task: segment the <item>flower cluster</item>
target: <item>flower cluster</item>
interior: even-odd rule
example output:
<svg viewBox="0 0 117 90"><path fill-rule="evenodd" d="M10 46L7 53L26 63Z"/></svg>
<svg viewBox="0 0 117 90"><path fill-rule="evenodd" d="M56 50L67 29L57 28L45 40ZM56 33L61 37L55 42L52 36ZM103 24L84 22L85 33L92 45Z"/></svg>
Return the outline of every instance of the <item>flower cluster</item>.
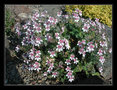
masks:
<svg viewBox="0 0 117 90"><path fill-rule="evenodd" d="M44 77L52 76L50 77L53 78L62 78L67 77L68 81L73 82L75 78L74 72L75 73L77 73L73 70L75 69L83 62L89 63L91 61L87 62L85 59L87 55L88 56L89 55L88 59L92 59L89 56L94 57L96 56L99 62L103 65L106 59L105 56L107 50L110 54L112 52L112 48L108 49L108 45L105 33L101 34L102 32L101 30L106 28L104 26L100 24L98 18L94 21L88 20L81 18L83 12L78 9L77 9L71 14L73 15L62 15L62 11L58 12L57 13L57 18L48 15L46 10L42 12L38 12L34 13L31 19L26 22L27 23L22 26L22 31L17 24L16 27L16 34L21 37L21 45L17 45L14 50L18 53L20 49L21 48L24 55L26 55L25 58L24 62L28 70L33 71L33 70L38 71L42 71ZM68 33L73 30L70 30L67 26L68 25L69 27L69 22L72 27L70 20L74 24L72 25L76 25L76 29L74 29L74 30L78 30L78 33L74 32L72 33L78 34L75 36L81 37L83 38L78 38ZM81 24L80 31L77 26L78 24L79 25L79 21L81 21ZM103 71L102 65L99 69L99 72L102 73ZM99 34L100 35L102 40L96 38L96 34L98 38ZM69 40L75 40L77 41L73 42ZM90 56L94 55L95 52L97 54L94 56ZM64 72L60 71L62 68ZM91 40L89 36L93 36L91 38ZM61 74L61 72L63 73L65 74Z"/></svg>

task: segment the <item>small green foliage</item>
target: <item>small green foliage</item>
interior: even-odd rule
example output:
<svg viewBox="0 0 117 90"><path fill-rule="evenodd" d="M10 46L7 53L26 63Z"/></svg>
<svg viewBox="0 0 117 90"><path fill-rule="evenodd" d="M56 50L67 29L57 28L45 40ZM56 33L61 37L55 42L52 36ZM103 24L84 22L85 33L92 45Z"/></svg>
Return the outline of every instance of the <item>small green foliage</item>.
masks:
<svg viewBox="0 0 117 90"><path fill-rule="evenodd" d="M9 10L5 10L5 32L7 36L10 36L11 31L11 27L14 25L15 21L13 17L12 16L11 12Z"/></svg>

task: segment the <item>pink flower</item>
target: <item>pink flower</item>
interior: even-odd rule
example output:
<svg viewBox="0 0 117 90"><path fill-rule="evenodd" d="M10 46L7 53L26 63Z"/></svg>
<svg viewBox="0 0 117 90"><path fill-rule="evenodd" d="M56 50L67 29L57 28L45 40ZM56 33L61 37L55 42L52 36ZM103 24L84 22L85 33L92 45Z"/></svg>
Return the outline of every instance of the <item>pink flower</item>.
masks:
<svg viewBox="0 0 117 90"><path fill-rule="evenodd" d="M103 46L107 47L107 42L105 41L100 41L100 46L105 47Z"/></svg>
<svg viewBox="0 0 117 90"><path fill-rule="evenodd" d="M73 60L75 59L75 55L71 54L70 59Z"/></svg>
<svg viewBox="0 0 117 90"><path fill-rule="evenodd" d="M96 23L92 21L89 23L93 26L96 26Z"/></svg>
<svg viewBox="0 0 117 90"><path fill-rule="evenodd" d="M84 58L86 54L86 53L84 50L83 55Z"/></svg>
<svg viewBox="0 0 117 90"><path fill-rule="evenodd" d="M40 37L37 37L35 42L35 46L39 46L43 41Z"/></svg>
<svg viewBox="0 0 117 90"><path fill-rule="evenodd" d="M47 72L44 72L43 76L47 76Z"/></svg>
<svg viewBox="0 0 117 90"><path fill-rule="evenodd" d="M84 48L80 48L78 52L80 53L78 54L83 54L84 50Z"/></svg>
<svg viewBox="0 0 117 90"><path fill-rule="evenodd" d="M39 25L38 23L34 23L33 28L37 28L36 29L40 26Z"/></svg>
<svg viewBox="0 0 117 90"><path fill-rule="evenodd" d="M110 48L109 51L109 53L112 53L112 48Z"/></svg>
<svg viewBox="0 0 117 90"><path fill-rule="evenodd" d="M60 28L62 29L62 32L60 32L61 35L64 31L64 29L65 27Z"/></svg>
<svg viewBox="0 0 117 90"><path fill-rule="evenodd" d="M29 27L25 24L24 26L23 24L23 28L26 29Z"/></svg>
<svg viewBox="0 0 117 90"><path fill-rule="evenodd" d="M38 27L36 30L37 33L40 33L41 31L41 27Z"/></svg>
<svg viewBox="0 0 117 90"><path fill-rule="evenodd" d="M51 62L48 60L46 61L46 65L50 65Z"/></svg>
<svg viewBox="0 0 117 90"><path fill-rule="evenodd" d="M54 58L52 57L56 56L55 51L47 51L50 53L50 57Z"/></svg>
<svg viewBox="0 0 117 90"><path fill-rule="evenodd" d="M67 78L70 78L72 75L73 71L69 70L67 74L66 73Z"/></svg>
<svg viewBox="0 0 117 90"><path fill-rule="evenodd" d="M75 65L76 64L79 62L77 58L76 58L73 60Z"/></svg>
<svg viewBox="0 0 117 90"><path fill-rule="evenodd" d="M82 42L78 41L77 45L80 47L82 46Z"/></svg>
<svg viewBox="0 0 117 90"><path fill-rule="evenodd" d="M77 22L81 19L78 17L77 18L76 17L74 21Z"/></svg>
<svg viewBox="0 0 117 90"><path fill-rule="evenodd" d="M63 46L61 45L57 45L56 51L61 52L59 51L63 51Z"/></svg>
<svg viewBox="0 0 117 90"><path fill-rule="evenodd" d="M60 39L59 33L55 33L55 35L56 39Z"/></svg>
<svg viewBox="0 0 117 90"><path fill-rule="evenodd" d="M29 57L32 61L34 58L34 52L30 52L29 55Z"/></svg>
<svg viewBox="0 0 117 90"><path fill-rule="evenodd" d="M54 64L52 63L51 62L49 68L53 69L54 68Z"/></svg>
<svg viewBox="0 0 117 90"><path fill-rule="evenodd" d="M102 55L103 55L103 52L100 48L98 52L97 53L97 54Z"/></svg>
<svg viewBox="0 0 117 90"><path fill-rule="evenodd" d="M68 15L64 15L64 16L67 20L69 17Z"/></svg>
<svg viewBox="0 0 117 90"><path fill-rule="evenodd" d="M86 40L82 40L82 44L86 44Z"/></svg>
<svg viewBox="0 0 117 90"><path fill-rule="evenodd" d="M64 44L64 40L59 39L59 40L58 44L63 46Z"/></svg>
<svg viewBox="0 0 117 90"><path fill-rule="evenodd" d="M105 61L105 60L104 56L100 56L99 61L101 62L102 66L103 64Z"/></svg>
<svg viewBox="0 0 117 90"><path fill-rule="evenodd" d="M72 63L69 63L72 61L68 59L69 60L67 60L64 62L68 65Z"/></svg>
<svg viewBox="0 0 117 90"><path fill-rule="evenodd" d="M78 13L79 11L78 7L77 9L76 7L75 12Z"/></svg>
<svg viewBox="0 0 117 90"><path fill-rule="evenodd" d="M54 20L55 25L58 21L57 19L54 19Z"/></svg>
<svg viewBox="0 0 117 90"><path fill-rule="evenodd" d="M33 66L34 66L34 70L38 70L37 71L41 70L40 65L38 62L35 62Z"/></svg>
<svg viewBox="0 0 117 90"><path fill-rule="evenodd" d="M70 47L69 42L67 39L64 39L65 46L69 51Z"/></svg>
<svg viewBox="0 0 117 90"><path fill-rule="evenodd" d="M54 77L56 77L58 73L57 72L53 72L52 75L52 77L56 78Z"/></svg>
<svg viewBox="0 0 117 90"><path fill-rule="evenodd" d="M40 55L41 53L39 49L37 52L36 50L36 54Z"/></svg>
<svg viewBox="0 0 117 90"><path fill-rule="evenodd" d="M46 31L50 31L50 26L46 26L48 27L45 27Z"/></svg>
<svg viewBox="0 0 117 90"><path fill-rule="evenodd" d="M82 11L79 11L79 15L82 16Z"/></svg>
<svg viewBox="0 0 117 90"><path fill-rule="evenodd" d="M48 20L50 23L54 22L54 18L50 16Z"/></svg>
<svg viewBox="0 0 117 90"><path fill-rule="evenodd" d="M74 13L73 14L73 18L77 18L78 16L78 14Z"/></svg>
<svg viewBox="0 0 117 90"><path fill-rule="evenodd" d="M90 27L90 25L85 23L82 29L84 32L88 32L88 30Z"/></svg>
<svg viewBox="0 0 117 90"><path fill-rule="evenodd" d="M99 19L97 18L96 17L95 22L99 22Z"/></svg>
<svg viewBox="0 0 117 90"><path fill-rule="evenodd" d="M41 17L45 17L47 13L46 9L44 12L41 12Z"/></svg>
<svg viewBox="0 0 117 90"><path fill-rule="evenodd" d="M73 75L69 77L69 81L71 82L74 81L74 76Z"/></svg>
<svg viewBox="0 0 117 90"><path fill-rule="evenodd" d="M37 12L33 15L32 19L33 17L33 20L38 20L39 16L39 13Z"/></svg>
<svg viewBox="0 0 117 90"><path fill-rule="evenodd" d="M99 71L102 75L103 72L103 68L101 67L99 67Z"/></svg>
<svg viewBox="0 0 117 90"><path fill-rule="evenodd" d="M89 52L94 51L94 46L95 45L91 44L87 47L87 50L85 51Z"/></svg>
<svg viewBox="0 0 117 90"><path fill-rule="evenodd" d="M20 48L20 46L18 44L15 49L16 52L19 52Z"/></svg>
<svg viewBox="0 0 117 90"><path fill-rule="evenodd" d="M62 11L58 12L57 11L57 15L59 18L62 14Z"/></svg>
<svg viewBox="0 0 117 90"><path fill-rule="evenodd" d="M72 69L68 66L67 65L66 71L70 71Z"/></svg>
<svg viewBox="0 0 117 90"><path fill-rule="evenodd" d="M48 68L47 72L49 73L53 70L51 68Z"/></svg>
<svg viewBox="0 0 117 90"><path fill-rule="evenodd" d="M35 60L39 61L40 59L41 61L40 55L36 54L35 56Z"/></svg>
<svg viewBox="0 0 117 90"><path fill-rule="evenodd" d="M51 21L46 21L44 24L45 27L49 27L51 23L49 22Z"/></svg>

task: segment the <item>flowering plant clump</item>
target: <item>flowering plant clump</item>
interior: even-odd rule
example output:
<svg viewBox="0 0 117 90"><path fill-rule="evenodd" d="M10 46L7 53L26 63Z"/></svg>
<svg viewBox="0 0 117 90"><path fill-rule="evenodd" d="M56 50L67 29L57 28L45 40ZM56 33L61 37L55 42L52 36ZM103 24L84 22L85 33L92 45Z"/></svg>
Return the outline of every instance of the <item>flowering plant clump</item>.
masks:
<svg viewBox="0 0 117 90"><path fill-rule="evenodd" d="M15 27L16 33L21 41L20 44L16 45L16 53L20 53L24 58L24 62L25 68L33 72L34 71L40 72L41 71L43 76L49 78L53 78L63 82L67 81L72 82L75 80L77 74L76 73L78 72L85 71L87 75L91 74L92 75L99 75L99 73L103 73L103 65L105 61L109 50L110 53L112 49L108 49L108 41L104 32L102 31L106 28L101 24L97 18L95 21L91 21L90 19L86 20L82 18L82 13L78 8L71 14L73 15L64 15L63 16L62 11L57 12L57 16L55 17L49 16L47 11L39 12L35 12L30 20L28 20L25 24L20 26L17 23ZM100 62L102 65L99 69L99 72L96 71L94 65L95 65Z"/></svg>

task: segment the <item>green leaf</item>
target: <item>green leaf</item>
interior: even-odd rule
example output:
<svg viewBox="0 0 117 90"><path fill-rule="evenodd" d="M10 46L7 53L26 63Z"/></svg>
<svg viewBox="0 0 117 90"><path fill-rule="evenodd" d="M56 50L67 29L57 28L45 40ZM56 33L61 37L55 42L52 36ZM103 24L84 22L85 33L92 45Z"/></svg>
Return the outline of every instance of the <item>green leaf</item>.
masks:
<svg viewBox="0 0 117 90"><path fill-rule="evenodd" d="M78 67L76 67L73 71L74 73L79 72L78 69Z"/></svg>
<svg viewBox="0 0 117 90"><path fill-rule="evenodd" d="M61 82L64 82L65 81L62 77L61 80Z"/></svg>
<svg viewBox="0 0 117 90"><path fill-rule="evenodd" d="M97 73L93 73L92 76L100 76L99 72L95 72Z"/></svg>

